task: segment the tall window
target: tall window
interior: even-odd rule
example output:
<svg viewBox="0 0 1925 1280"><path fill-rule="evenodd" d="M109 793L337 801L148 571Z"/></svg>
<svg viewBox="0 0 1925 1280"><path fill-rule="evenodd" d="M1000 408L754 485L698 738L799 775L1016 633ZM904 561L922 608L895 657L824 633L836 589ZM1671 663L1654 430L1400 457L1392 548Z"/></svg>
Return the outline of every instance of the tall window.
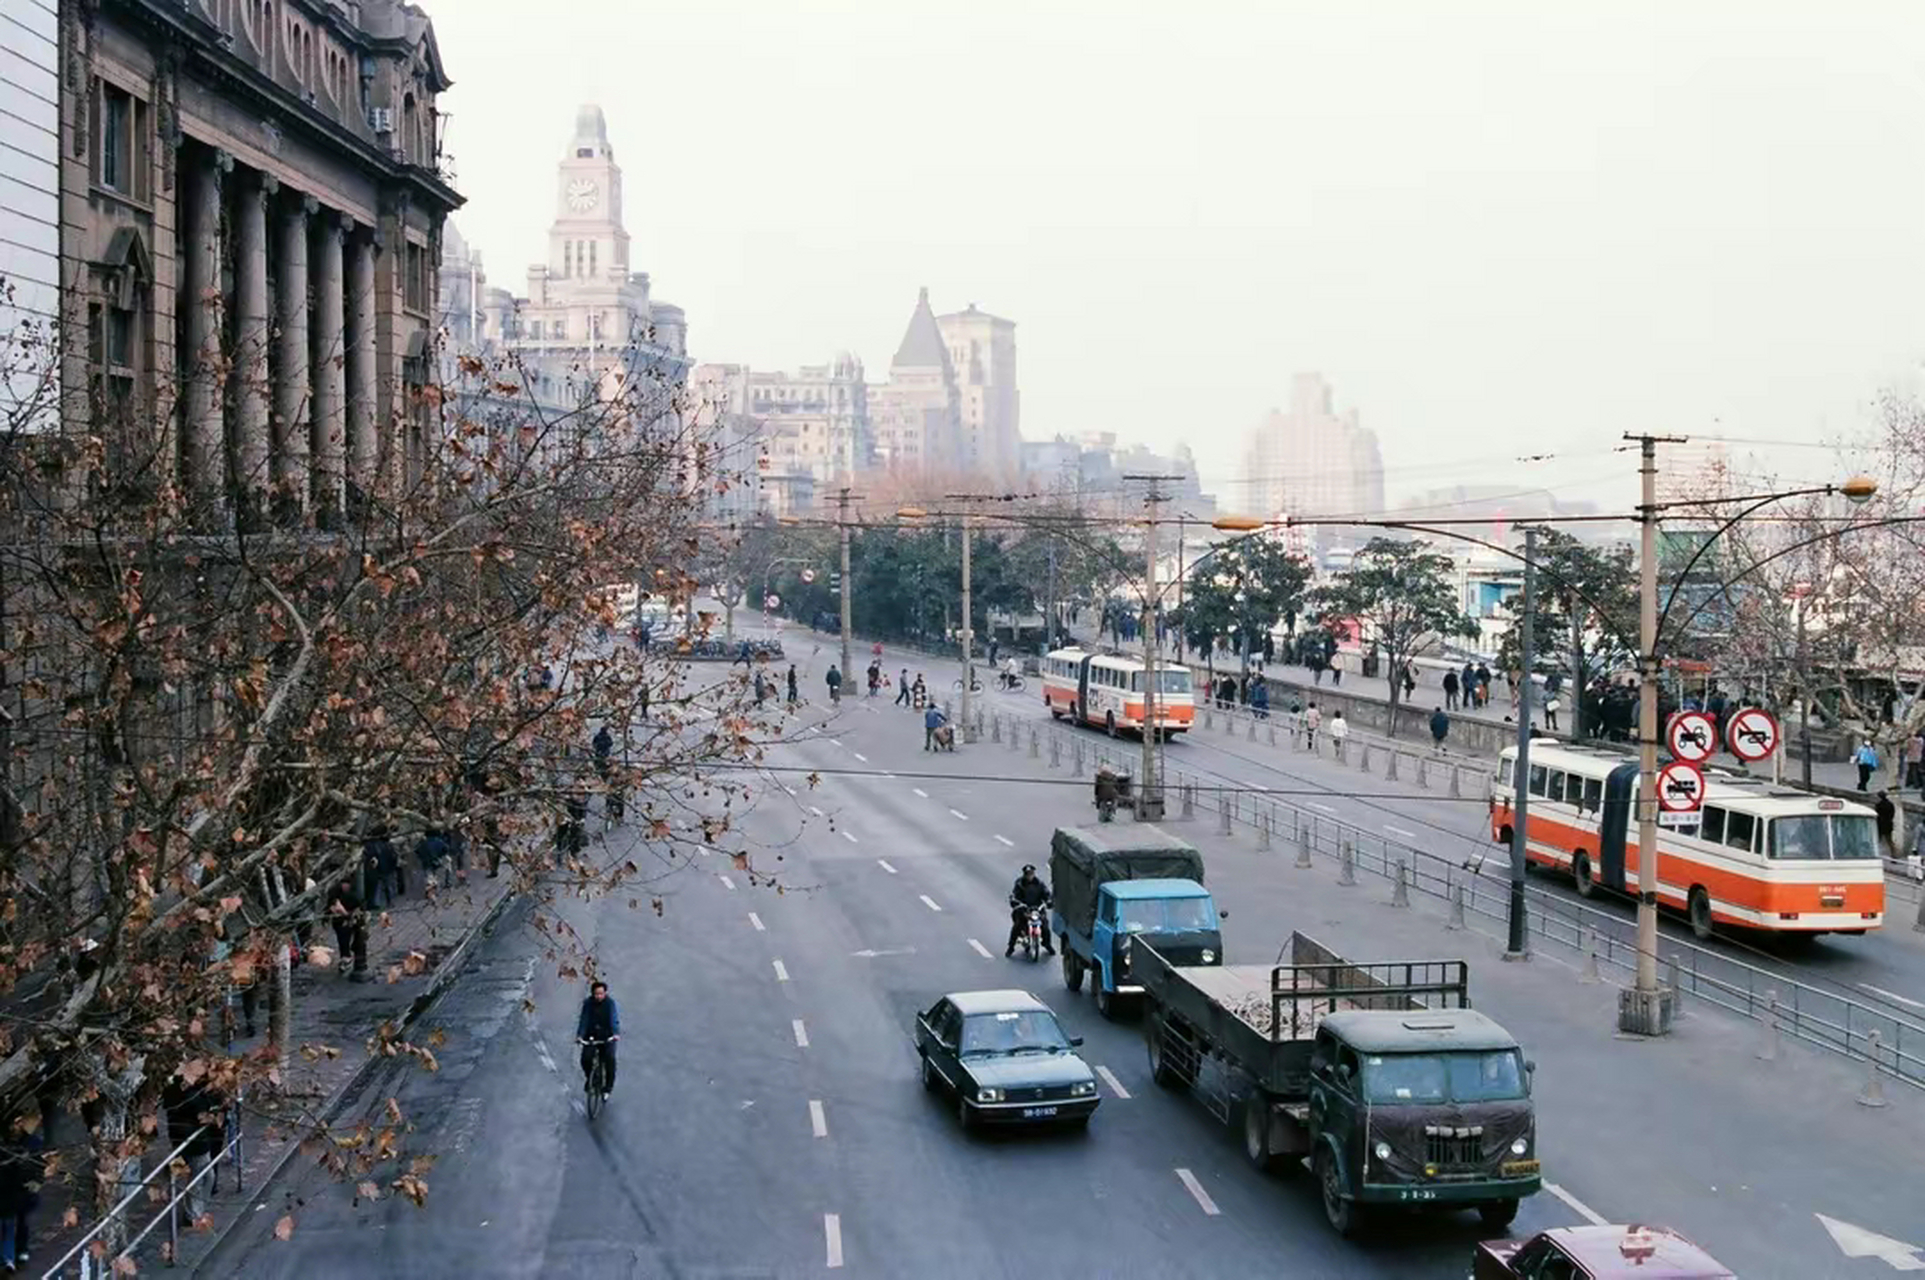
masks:
<svg viewBox="0 0 1925 1280"><path fill-rule="evenodd" d="M149 165L150 159L146 141L149 116L148 103L112 84L97 80L90 109L96 148L94 159L95 178L101 186L131 199L145 201L151 198Z"/></svg>
<svg viewBox="0 0 1925 1280"><path fill-rule="evenodd" d="M597 274L597 242L590 241L588 245L588 269L587 273L591 278Z"/></svg>
<svg viewBox="0 0 1925 1280"><path fill-rule="evenodd" d="M427 312L428 302L427 256L424 246L408 242L405 249L404 268L404 305L410 310L421 313Z"/></svg>
<svg viewBox="0 0 1925 1280"><path fill-rule="evenodd" d="M573 248L573 242L564 242L564 255L562 275L566 279L572 275Z"/></svg>

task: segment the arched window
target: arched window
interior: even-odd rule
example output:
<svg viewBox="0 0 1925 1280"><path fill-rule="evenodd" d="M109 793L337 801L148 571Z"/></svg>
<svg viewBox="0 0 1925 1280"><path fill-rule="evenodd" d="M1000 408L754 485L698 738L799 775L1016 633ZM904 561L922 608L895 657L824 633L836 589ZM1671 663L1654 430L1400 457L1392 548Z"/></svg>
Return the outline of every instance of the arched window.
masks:
<svg viewBox="0 0 1925 1280"><path fill-rule="evenodd" d="M403 120L402 137L403 147L410 152L407 158L418 162L419 158L418 149L419 123L416 101L413 93L404 95L403 104Z"/></svg>

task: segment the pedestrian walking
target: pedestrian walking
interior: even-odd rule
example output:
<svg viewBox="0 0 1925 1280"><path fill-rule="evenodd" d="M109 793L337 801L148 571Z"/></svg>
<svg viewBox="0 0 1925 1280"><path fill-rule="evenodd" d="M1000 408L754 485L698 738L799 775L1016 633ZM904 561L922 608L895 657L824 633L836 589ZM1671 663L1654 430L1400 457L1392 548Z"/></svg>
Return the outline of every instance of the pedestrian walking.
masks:
<svg viewBox="0 0 1925 1280"><path fill-rule="evenodd" d="M415 846L414 853L426 884L433 884L438 878L444 888L452 887L453 871L450 847L440 828L431 828L425 830Z"/></svg>
<svg viewBox="0 0 1925 1280"><path fill-rule="evenodd" d="M1477 674L1475 666L1468 661L1462 669L1461 692L1462 704L1465 710L1473 709L1476 705Z"/></svg>
<svg viewBox="0 0 1925 1280"><path fill-rule="evenodd" d="M383 824L376 826L364 843L363 854L363 900L367 906L389 906L405 887L398 853L389 836L388 828Z"/></svg>
<svg viewBox="0 0 1925 1280"><path fill-rule="evenodd" d="M894 705L905 706L909 704L911 696L911 687L908 669L904 668L900 673L898 694L894 701Z"/></svg>
<svg viewBox="0 0 1925 1280"><path fill-rule="evenodd" d="M756 671L753 684L755 705L759 708L763 706L768 692L768 686L761 672Z"/></svg>
<svg viewBox="0 0 1925 1280"><path fill-rule="evenodd" d="M836 665L831 664L825 676L825 682L827 686L832 704L839 703L839 693L843 678L842 674Z"/></svg>
<svg viewBox="0 0 1925 1280"><path fill-rule="evenodd" d="M882 674L879 662L872 661L867 670L867 696L872 698L876 696L881 686L882 680Z"/></svg>
<svg viewBox="0 0 1925 1280"><path fill-rule="evenodd" d="M1913 734L1906 744L1906 779L1904 785L1908 787L1925 789L1925 732Z"/></svg>
<svg viewBox="0 0 1925 1280"><path fill-rule="evenodd" d="M1897 807L1886 791L1879 791L1874 809L1881 856L1895 859L1897 855L1895 842Z"/></svg>
<svg viewBox="0 0 1925 1280"><path fill-rule="evenodd" d="M1877 751L1869 739L1862 739L1852 758L1858 770L1857 792L1867 792L1869 782L1880 762Z"/></svg>
<svg viewBox="0 0 1925 1280"><path fill-rule="evenodd" d="M787 701L791 708L799 704L798 684L796 668L793 663L789 667L786 675Z"/></svg>
<svg viewBox="0 0 1925 1280"><path fill-rule="evenodd" d="M1445 707L1451 711L1457 710L1459 679L1457 672L1454 668L1446 671L1443 678L1442 685L1445 696Z"/></svg>
<svg viewBox="0 0 1925 1280"><path fill-rule="evenodd" d="M731 666L739 663L747 667L752 667L752 650L749 642L745 639L740 642L737 657L731 662Z"/></svg>
<svg viewBox="0 0 1925 1280"><path fill-rule="evenodd" d="M1402 674L1402 679L1405 699L1407 700L1415 694L1417 683L1412 663L1407 662L1403 665Z"/></svg>
<svg viewBox="0 0 1925 1280"><path fill-rule="evenodd" d="M1548 731L1555 732L1559 731L1558 716L1561 706L1561 700L1556 696L1551 696L1546 699L1544 710L1545 727Z"/></svg>
<svg viewBox="0 0 1925 1280"><path fill-rule="evenodd" d="M1490 700L1490 694L1492 679L1492 673L1486 664L1480 663L1476 669L1478 696L1478 706L1483 707L1488 707Z"/></svg>
<svg viewBox="0 0 1925 1280"><path fill-rule="evenodd" d="M1439 706L1434 709L1429 721L1430 731L1437 749L1442 751L1450 726L1450 718L1443 707Z"/></svg>
<svg viewBox="0 0 1925 1280"><path fill-rule="evenodd" d="M1347 739L1348 733L1348 725L1340 709L1333 709L1329 725L1329 733L1335 747L1340 750Z"/></svg>
<svg viewBox="0 0 1925 1280"><path fill-rule="evenodd" d="M39 1204L41 1187L46 1175L44 1153L48 1131L44 1124L29 1133L21 1134L11 1126L5 1140L0 1142L0 1260L9 1274L29 1260L29 1215Z"/></svg>
<svg viewBox="0 0 1925 1280"><path fill-rule="evenodd" d="M1303 714L1303 720L1306 736L1306 749L1316 752L1317 735L1322 723L1322 715L1316 703L1311 702Z"/></svg>
<svg viewBox="0 0 1925 1280"><path fill-rule="evenodd" d="M182 1227L189 1228L199 1222L205 1212L207 1181L198 1177L225 1146L226 1117L221 1099L203 1080L190 1085L175 1075L163 1089L163 1106L170 1145L181 1150L178 1157L186 1166L186 1185L179 1202Z"/></svg>

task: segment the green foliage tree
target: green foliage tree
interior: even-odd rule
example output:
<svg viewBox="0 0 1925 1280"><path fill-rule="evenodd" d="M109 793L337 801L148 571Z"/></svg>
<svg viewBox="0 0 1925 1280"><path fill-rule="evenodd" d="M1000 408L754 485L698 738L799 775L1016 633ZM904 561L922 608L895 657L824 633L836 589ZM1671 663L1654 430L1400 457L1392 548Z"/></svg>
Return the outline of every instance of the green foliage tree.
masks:
<svg viewBox="0 0 1925 1280"><path fill-rule="evenodd" d="M1312 592L1309 600L1320 624L1337 628L1352 620L1361 625L1365 637L1382 651L1390 677L1390 726L1394 735L1402 682L1395 678L1407 662L1447 637L1476 635L1476 620L1463 612L1451 581L1453 562L1422 539L1399 540L1380 537L1372 539L1331 583Z"/></svg>
<svg viewBox="0 0 1925 1280"><path fill-rule="evenodd" d="M1597 675L1635 661L1638 612L1637 573L1629 546L1600 550L1552 527L1538 530L1536 555L1537 589L1533 643L1538 669L1566 668L1572 687L1565 702L1572 710L1572 733L1583 736L1583 692ZM1521 663L1521 624L1506 631L1497 654L1500 670L1518 670ZM1521 619L1522 593L1505 601L1508 608Z"/></svg>
<svg viewBox="0 0 1925 1280"><path fill-rule="evenodd" d="M1308 563L1271 537L1259 535L1221 541L1193 567L1186 580L1184 604L1175 617L1187 643L1207 654L1212 652L1214 638L1222 636L1236 640L1246 670L1250 651L1261 646L1263 638L1279 620L1292 630L1303 605L1311 571Z"/></svg>

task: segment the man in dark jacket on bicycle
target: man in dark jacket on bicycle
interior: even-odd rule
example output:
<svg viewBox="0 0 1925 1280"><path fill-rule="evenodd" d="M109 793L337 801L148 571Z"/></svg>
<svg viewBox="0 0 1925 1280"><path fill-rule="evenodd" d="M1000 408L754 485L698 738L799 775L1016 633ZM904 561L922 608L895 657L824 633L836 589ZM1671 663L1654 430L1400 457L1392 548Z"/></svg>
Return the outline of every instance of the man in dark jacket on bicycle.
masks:
<svg viewBox="0 0 1925 1280"><path fill-rule="evenodd" d="M616 1074L616 1043L620 1037L620 1024L618 1007L609 995L607 983L598 981L592 984L590 996L582 1002L578 1016L577 1041L582 1046L581 1066L585 1080L599 1052L605 1066L605 1091L612 1092Z"/></svg>
<svg viewBox="0 0 1925 1280"><path fill-rule="evenodd" d="M1024 865L1019 877L1013 884L1010 896L1010 905L1012 909L1012 923L1005 955L1011 957L1027 926L1028 909L1048 907L1052 898L1048 885L1037 876L1035 865ZM1046 920L1042 930L1042 947L1047 954L1055 954Z"/></svg>

